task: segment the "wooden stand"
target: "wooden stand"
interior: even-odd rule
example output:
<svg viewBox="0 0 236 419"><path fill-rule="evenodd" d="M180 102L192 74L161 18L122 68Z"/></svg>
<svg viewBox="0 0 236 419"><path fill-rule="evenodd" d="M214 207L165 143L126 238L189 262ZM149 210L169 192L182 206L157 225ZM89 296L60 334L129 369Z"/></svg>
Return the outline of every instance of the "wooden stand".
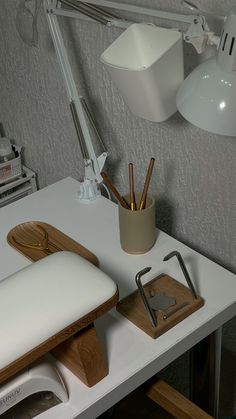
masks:
<svg viewBox="0 0 236 419"><path fill-rule="evenodd" d="M63 364L64 363L76 375L81 377L82 381L86 383L86 379L89 386L103 378L107 373L105 373L106 368L103 363L101 351L93 323L98 318L114 307L118 300L118 290L115 295L100 306L66 328L48 339L41 344L25 354L4 368L0 370L0 384L38 359L42 356L49 352L53 352L53 354L57 356L56 352L54 352L55 347L59 347L58 356ZM68 361L68 353L72 358L71 362ZM66 353L64 358L62 355L64 348ZM101 363L101 368L95 363L97 362ZM76 336L75 340L73 340L73 336ZM83 379L83 375L88 378ZM63 345L63 342L65 342L65 348ZM68 346L66 343L68 341Z"/></svg>
<svg viewBox="0 0 236 419"><path fill-rule="evenodd" d="M85 329L55 348L52 352L53 355L69 369L85 384L90 387L94 385L108 374L108 369L105 363L104 359L94 325L92 324Z"/></svg>
<svg viewBox="0 0 236 419"><path fill-rule="evenodd" d="M99 266L98 258L86 248L50 224L38 221L29 221L16 226L8 232L7 239L8 243L17 250L32 261L37 261L50 254L59 251L71 251L78 254L96 266ZM42 249L36 247L41 244L44 248L45 238L45 234L47 234L47 246L43 249ZM30 247L23 246L19 243L23 243ZM32 244L36 244L36 246L32 246Z"/></svg>
<svg viewBox="0 0 236 419"><path fill-rule="evenodd" d="M116 305L119 295L117 289L115 293L111 298L70 325L63 330L50 337L49 339L14 361L13 363L0 370L0 384L27 366L49 351L57 358L80 379L84 383L90 387L97 383L108 374L108 369L105 362L93 322ZM19 225L15 227L9 232L7 237L8 243L31 260L36 261L43 258L52 253L65 250L71 251L78 254L96 266L99 266L99 262L96 256L87 249L49 224L36 221L31 221Z"/></svg>
<svg viewBox="0 0 236 419"><path fill-rule="evenodd" d="M176 304L165 311L156 311L157 325L156 327L152 327L148 314L138 290L121 300L117 305L117 311L126 317L138 327L150 336L155 339L177 324L204 305L204 300L200 297L194 299L189 288L183 285L176 280L167 275L163 274L144 285L144 289L147 297L153 293L151 292L164 294L170 297L174 297L176 301Z"/></svg>

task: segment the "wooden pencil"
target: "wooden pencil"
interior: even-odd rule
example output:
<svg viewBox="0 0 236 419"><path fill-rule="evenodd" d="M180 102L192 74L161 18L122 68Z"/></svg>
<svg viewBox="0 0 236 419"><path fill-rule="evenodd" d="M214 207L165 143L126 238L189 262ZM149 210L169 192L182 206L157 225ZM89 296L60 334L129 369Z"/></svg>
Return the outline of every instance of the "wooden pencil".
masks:
<svg viewBox="0 0 236 419"><path fill-rule="evenodd" d="M126 201L120 194L109 178L105 172L102 172L101 175L103 179L103 180L106 185L110 190L116 198L118 201L124 208L129 209L131 209Z"/></svg>
<svg viewBox="0 0 236 419"><path fill-rule="evenodd" d="M134 190L134 176L133 163L129 163L129 180L130 198L130 207L131 211L135 211L136 209L135 193Z"/></svg>
<svg viewBox="0 0 236 419"><path fill-rule="evenodd" d="M147 193L149 186L153 170L153 167L155 162L155 158L152 157L150 160L149 166L147 172L147 173L143 190L139 204L138 209L139 210L145 209L146 203Z"/></svg>

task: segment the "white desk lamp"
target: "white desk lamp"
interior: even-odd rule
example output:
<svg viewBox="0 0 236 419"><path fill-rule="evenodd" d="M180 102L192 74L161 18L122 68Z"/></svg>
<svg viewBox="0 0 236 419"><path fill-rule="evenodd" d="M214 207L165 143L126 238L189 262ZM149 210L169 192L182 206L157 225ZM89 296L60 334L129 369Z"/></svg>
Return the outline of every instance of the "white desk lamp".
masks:
<svg viewBox="0 0 236 419"><path fill-rule="evenodd" d="M187 23L189 25L187 31L183 33L183 40L193 45L199 54L209 45L216 45L218 49L216 58L208 60L196 68L184 82L183 79L183 66L181 67L182 54L178 37L175 30L177 41L170 43L173 68L177 62L178 75L173 86L173 75L167 76L164 63L167 56L170 52L165 36L160 37L163 46L157 47L160 53L156 60L159 66L156 72L144 74L144 86L147 101L140 112L140 103L130 109L136 114L150 120L155 120L159 122L166 119L178 109L185 118L197 126L214 133L232 136L236 136L236 120L234 112L236 102L235 55L234 32L236 8L232 9L225 23L224 33L219 46L219 39L209 28L204 16L198 14L184 15L105 0L86 0L86 2L77 0L44 0L50 29L66 85L71 108L85 163L85 177L82 187L81 197L89 200L100 195L98 183L102 182L100 172L107 156L106 152L97 158L93 148L86 119L86 102L78 95L57 20L57 15L94 20L109 27L119 27L131 32L129 27L133 22L113 16L109 10L113 9ZM135 87L127 92L126 86L130 83L126 82L122 88L126 95L126 100L129 105L135 102L137 91ZM111 72L117 75L117 71L120 67L117 63L107 62L113 68ZM146 70L153 65L149 54L148 61L142 67ZM157 89L155 85L160 73L160 67L164 78L160 81ZM153 100L153 91L157 90L158 101ZM123 65L123 68L127 74L130 68ZM164 32L171 29L155 28ZM152 114L156 107L157 111L153 118ZM141 68L136 68L139 77ZM166 60L166 65L171 66L170 61ZM119 83L119 77L115 77L115 81ZM146 75L150 78L146 84ZM143 43L142 52L146 49ZM143 91L139 96L144 97ZM117 45L118 39L113 43ZM140 37L140 45L143 41ZM151 112L145 112L149 108Z"/></svg>
<svg viewBox="0 0 236 419"><path fill-rule="evenodd" d="M224 135L236 136L236 119L234 115L236 100L236 80L235 72L236 68L234 34L236 8L233 8L226 22L216 59L209 60L197 67L187 79L183 82L183 59L181 39L182 35L177 31L141 24L132 25L130 21L118 18L100 6L111 9L116 9L182 22L189 24L188 30L183 35L184 41L192 44L199 53L203 52L207 45L218 45L219 40L209 28L204 16L198 15L183 15L103 0L89 0L85 1L69 0L44 0L44 5L50 30L67 91L70 107L84 160L85 168L84 180L81 184L80 198L85 200L90 201L100 196L100 185L103 181L101 173L107 157L107 153L85 101L78 93L56 15L77 18L84 18L95 21L110 27L114 26L127 29L102 55L102 61L109 66L117 84L121 89L131 110L137 115L150 120L159 122L168 118L178 109L186 119L197 126L212 132ZM94 151L90 133L91 125L103 149L103 153L98 158ZM140 61L136 60L131 61L132 43L129 38L128 34L135 39L136 49L140 55ZM122 54L126 54L128 65L124 60Z"/></svg>
<svg viewBox="0 0 236 419"><path fill-rule="evenodd" d="M113 80L120 91L126 103L134 114L150 121L159 122L165 121L178 109L185 119L197 126L213 133L229 136L236 136L236 120L235 116L236 102L236 30L236 6L230 12L226 20L220 41L212 32L211 33L205 21L202 27L202 34L198 27L196 34L192 25L187 34L183 35L184 40L193 44L198 53L202 53L208 44L214 44L218 46L217 56L200 64L184 81L183 76L182 50L180 46L179 32L168 29L158 28L154 26L140 24L132 25L108 47L101 57L101 61L106 65ZM168 41L171 35L172 42Z"/></svg>
<svg viewBox="0 0 236 419"><path fill-rule="evenodd" d="M222 135L231 136L236 136L236 120L235 116L236 104L236 30L236 6L230 12L224 26L216 57L209 59L198 66L185 80L180 87L176 98L177 107L180 112L188 121L197 126L211 132Z"/></svg>
<svg viewBox="0 0 236 419"><path fill-rule="evenodd" d="M132 22L118 18L106 10L97 6L103 6L109 8L123 10L154 16L171 20L184 22L190 25L184 36L185 41L193 44L198 51L202 51L206 42L213 42L214 38L209 30L208 26L204 17L197 15L183 15L143 8L126 4L112 2L104 0L89 0L85 2L73 0L44 0L44 6L51 35L65 84L69 101L69 103L80 145L84 161L85 169L85 175L81 187L79 197L84 200L89 201L93 200L101 195L100 186L103 181L101 173L107 157L108 156L91 114L85 101L78 93L64 43L57 16L63 16L75 18L85 18L89 20L94 20L109 27L114 26L128 29ZM170 90L171 101L173 102L173 89L174 91L174 97L179 84L183 79L182 60L180 40L181 36L178 32L172 32L165 29L161 29L169 34L170 41L164 43L164 49L170 47L174 52L176 60L178 60L178 74ZM90 132L92 127L103 149L102 154L97 157L95 153ZM170 100L168 98L168 110L164 109L159 99L160 109L163 108L161 118L162 121L176 111L176 105L172 103L169 105ZM162 100L166 90L162 90L164 85L161 81L162 96ZM149 107L149 109L155 107L155 100ZM161 56L163 48L159 48ZM167 79L166 88L170 84ZM164 66L163 74L166 74ZM181 57L178 58L178 51ZM166 64L170 63L167 59ZM152 87L148 90L154 90Z"/></svg>

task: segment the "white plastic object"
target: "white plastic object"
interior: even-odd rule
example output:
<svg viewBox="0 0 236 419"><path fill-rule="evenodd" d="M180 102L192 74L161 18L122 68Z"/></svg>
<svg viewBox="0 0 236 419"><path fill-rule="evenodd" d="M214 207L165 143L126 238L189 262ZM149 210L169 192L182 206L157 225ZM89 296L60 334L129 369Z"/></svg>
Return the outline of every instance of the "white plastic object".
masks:
<svg viewBox="0 0 236 419"><path fill-rule="evenodd" d="M103 53L100 59L106 66L114 82L120 91L126 103L132 112L138 116L151 121L160 122L166 120L177 111L175 100L177 91L184 78L182 35L179 31L157 27L149 24L137 23L129 26Z"/></svg>
<svg viewBox="0 0 236 419"><path fill-rule="evenodd" d="M224 26L216 57L207 60L202 63L189 74L179 89L176 100L177 106L179 111L186 120L200 128L219 135L230 136L236 137L236 120L235 116L236 100L236 46L235 37L236 15L236 6L230 11Z"/></svg>
<svg viewBox="0 0 236 419"><path fill-rule="evenodd" d="M10 160L3 163L0 163L0 185L10 182L15 179L19 178L22 174L21 153L21 147L13 144L14 149L18 152L18 156L13 158Z"/></svg>
<svg viewBox="0 0 236 419"><path fill-rule="evenodd" d="M99 184L96 182L90 179L86 179L86 177L83 182L80 183L80 189L78 193L78 198L88 203L100 197L101 196L101 192L99 188L98 189Z"/></svg>
<svg viewBox="0 0 236 419"><path fill-rule="evenodd" d="M48 361L46 359L34 365L13 377L4 384L0 386L0 415L2 414L27 397L35 393L48 391L56 395L62 402L66 403L68 400L68 394L64 383L57 369Z"/></svg>
<svg viewBox="0 0 236 419"><path fill-rule="evenodd" d="M22 168L22 175L16 179L12 180L9 182L2 185L0 184L0 208L5 206L17 200L33 193L37 191L36 174L30 169L23 165ZM0 171L1 173L1 168Z"/></svg>
<svg viewBox="0 0 236 419"><path fill-rule="evenodd" d="M0 163L3 163L15 158L15 154L12 148L12 146L10 141L8 138L4 137L5 138L0 138Z"/></svg>
<svg viewBox="0 0 236 419"><path fill-rule="evenodd" d="M0 305L1 309L0 326L1 334L0 357L0 370L4 368L78 320L97 308L115 295L117 289L116 285L109 276L77 254L66 251L61 251L48 256L30 265L0 282Z"/></svg>

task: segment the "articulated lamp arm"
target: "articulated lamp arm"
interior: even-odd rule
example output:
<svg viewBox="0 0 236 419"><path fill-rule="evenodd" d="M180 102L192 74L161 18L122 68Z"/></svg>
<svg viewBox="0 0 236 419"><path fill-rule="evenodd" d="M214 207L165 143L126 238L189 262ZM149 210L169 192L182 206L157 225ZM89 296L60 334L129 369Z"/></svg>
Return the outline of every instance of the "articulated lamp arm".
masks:
<svg viewBox="0 0 236 419"><path fill-rule="evenodd" d="M187 32L182 33L184 41L192 44L198 53L203 52L208 44L218 45L219 39L214 33L210 31L207 23L205 17L199 14L191 15L185 15L141 7L124 3L104 0L88 0L84 1L78 0L44 0L44 6L51 35L66 87L71 110L84 161L85 169L85 173L84 180L81 185L81 191L80 195L81 199L91 200L100 195L100 191L99 184L103 181L101 174L107 155L105 149L87 105L83 97L79 96L77 90L58 22L57 16L64 16L76 18L81 17L91 20L96 21L109 27L116 26L124 29L133 23L127 20L118 17L106 10L106 8L126 11L184 23L189 24ZM100 143L102 144L103 152L99 157L96 156L92 142L88 122L93 129ZM61 6L66 6L65 10Z"/></svg>
<svg viewBox="0 0 236 419"><path fill-rule="evenodd" d="M183 31L183 38L186 43L192 44L195 49L199 54L203 52L208 45L214 45L218 47L220 37L211 32L207 22L205 16L200 14L196 6L191 8L196 13L187 15L160 10L119 2L103 0L61 0L60 2L56 0L56 6L54 9L54 14L76 18L80 17L98 22L109 27L117 27L125 29L134 22L116 16L108 10L112 9L122 11L131 12L138 14L169 20L169 21L185 23L189 25L186 31ZM187 5L191 4L188 0L183 0ZM66 6L70 8L64 9L60 6Z"/></svg>
<svg viewBox="0 0 236 419"><path fill-rule="evenodd" d="M54 11L57 6L57 1L44 0L44 5L48 24L51 35L66 87L70 108L75 126L78 138L84 161L85 171L84 181L81 183L80 198L90 201L101 195L99 184L103 182L101 173L107 157L107 152L105 151L105 147L98 132L94 121L84 98L78 95L76 86L69 61L56 15ZM103 152L98 158L96 155L93 146L88 123L90 124L97 138L102 146Z"/></svg>

